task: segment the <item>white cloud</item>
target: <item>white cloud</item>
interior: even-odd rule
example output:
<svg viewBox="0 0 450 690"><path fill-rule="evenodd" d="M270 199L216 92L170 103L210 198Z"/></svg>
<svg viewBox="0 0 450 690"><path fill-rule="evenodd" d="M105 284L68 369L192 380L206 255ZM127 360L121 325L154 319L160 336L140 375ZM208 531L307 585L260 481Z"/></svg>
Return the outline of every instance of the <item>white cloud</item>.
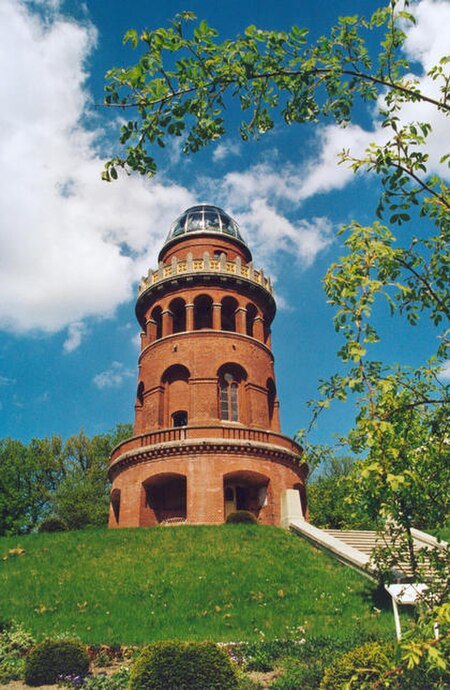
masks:
<svg viewBox="0 0 450 690"><path fill-rule="evenodd" d="M302 219L296 222L291 222L269 205L267 199L256 198L251 202L249 211L240 214L239 218L248 233L252 238L251 245L255 247L255 258L271 269L275 268L274 261L274 251L285 251L295 256L305 266L310 266L319 252L326 248L330 244L332 226L329 220L325 218L315 218L310 221Z"/></svg>
<svg viewBox="0 0 450 690"><path fill-rule="evenodd" d="M221 161L230 156L235 156L240 154L241 148L240 142L235 141L227 140L222 143L218 144L213 151L212 157L214 162Z"/></svg>
<svg viewBox="0 0 450 690"><path fill-rule="evenodd" d="M173 218L194 199L183 187L148 182L136 177L125 177L110 186L99 180L103 162L96 153L97 132L82 125L82 118L89 110L91 102L85 87L85 61L95 46L96 32L92 25L82 25L59 17L56 3L41 1L47 18L31 12L22 0L3 0L0 4L0 67L2 74L2 108L0 112L0 165L4 172L0 192L0 328L19 333L35 329L53 332L72 324L65 350L72 350L81 334L79 323L88 316L109 317L117 306L132 296L132 285L156 258L156 250Z"/></svg>
<svg viewBox="0 0 450 690"><path fill-rule="evenodd" d="M86 127L84 118L93 104L86 88L86 61L96 46L97 35L93 25L76 23L58 15L58 0L40 0L38 4L46 16L32 12L26 0L0 0L0 67L2 75L2 108L0 112L0 164L4 172L0 192L0 328L20 334L35 329L50 333L68 327L64 348L67 353L79 346L86 331L82 323L87 317L110 318L117 306L132 297L132 284L156 262L157 252L172 221L183 209L199 200L184 187L125 176L110 186L99 180L103 163L96 149L103 132ZM305 164L277 166L276 161L253 166L242 172L231 171L221 179L193 180L196 189L238 216L258 260L267 261L269 270L276 270L275 252L291 252L307 267L331 241L331 222L327 219L300 220L299 208L306 198L345 186L353 177L351 170L337 164L337 153L344 147L356 154L379 136L385 136L375 118L370 132L352 124L344 130L333 125L316 129L318 155ZM450 4L441 0L422 0L413 6L419 21L416 27L407 29L406 51L426 69L447 49L447 36L442 27L450 24ZM431 121L435 130L429 142L433 169L444 172L437 162L447 137L448 120L441 118L431 106L404 106L403 117ZM239 153L239 145L226 141L215 148L212 155L216 161ZM435 94L438 86L422 76L420 81ZM179 156L179 141L172 144L171 158Z"/></svg>
<svg viewBox="0 0 450 690"><path fill-rule="evenodd" d="M12 385L16 383L16 380L2 375L0 375L0 387L2 387Z"/></svg>
<svg viewBox="0 0 450 690"><path fill-rule="evenodd" d="M80 345L84 336L86 335L87 331L86 325L82 322L78 321L73 323L68 326L68 334L66 339L63 345L63 349L65 353L69 353L77 349Z"/></svg>
<svg viewBox="0 0 450 690"><path fill-rule="evenodd" d="M134 377L135 373L127 369L125 369L123 364L117 361L113 361L109 369L99 373L93 377L93 382L96 387L100 389L111 388L116 388L120 387L126 378Z"/></svg>

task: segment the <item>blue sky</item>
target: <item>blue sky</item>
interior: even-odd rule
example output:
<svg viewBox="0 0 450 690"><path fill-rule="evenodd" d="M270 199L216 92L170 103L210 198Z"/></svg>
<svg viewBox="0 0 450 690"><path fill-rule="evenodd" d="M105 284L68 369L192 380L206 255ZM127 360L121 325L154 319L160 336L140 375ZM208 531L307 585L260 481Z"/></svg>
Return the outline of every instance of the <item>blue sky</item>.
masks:
<svg viewBox="0 0 450 690"><path fill-rule="evenodd" d="M66 437L83 429L89 434L106 432L120 422L132 421L136 384L139 329L133 313L137 281L156 261L157 253L173 219L192 203L207 201L223 207L238 221L256 259L273 277L279 309L272 330L283 431L290 435L310 421L306 401L316 396L317 381L330 375L339 365L335 354L341 343L332 326L332 313L322 293L321 280L328 265L340 254L335 234L340 225L355 218L364 223L373 221L378 189L374 178L353 175L335 162L338 151L347 146L357 152L376 137L380 127L370 110L359 112L359 120L343 131L328 123L317 126L278 127L258 143L242 144L234 131L196 156L184 158L175 142L162 157L159 175L151 181L131 176L109 185L99 180L105 158L113 154L118 125L117 115L97 106L103 99L104 74L108 68L133 63L133 51L121 44L124 31L162 26L177 12L188 8L220 30L221 37L231 37L252 22L263 28L287 29L292 24L309 27L314 38L326 32L339 15L373 10L378 3L353 0L327 1L226 0L205 2L129 0L43 1L2 0L0 7L0 59L3 102L0 117L0 157L3 173L0 197L0 433L24 440L56 433ZM419 74L450 47L441 26L450 26L450 4L442 0L421 0L413 4L419 21L408 37L407 49ZM383 341L373 356L415 365L435 351L436 334L425 322L413 330L379 312ZM352 405L343 403L322 418L315 440L324 441L348 428ZM430 146L431 166L442 173L437 162L447 129L426 110L420 116L432 120L436 132Z"/></svg>

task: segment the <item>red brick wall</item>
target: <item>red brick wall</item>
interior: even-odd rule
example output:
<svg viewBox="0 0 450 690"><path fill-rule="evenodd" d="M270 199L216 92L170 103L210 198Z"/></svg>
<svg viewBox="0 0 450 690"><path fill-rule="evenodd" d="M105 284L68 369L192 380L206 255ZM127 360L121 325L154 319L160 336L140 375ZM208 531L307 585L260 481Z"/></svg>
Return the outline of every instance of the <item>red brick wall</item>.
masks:
<svg viewBox="0 0 450 690"><path fill-rule="evenodd" d="M144 439L135 439L114 454L111 472L116 511L111 507L110 526L132 527L156 525L165 512L169 515L177 498L172 492L186 479L185 513L188 523L224 523L224 481L237 481L241 496L252 496L252 501L261 500L263 486L267 485L266 505L257 507L261 523L280 524L280 495L285 489L300 487L304 500L305 468L292 459L298 449L284 437L276 437L272 446L272 440L259 443L254 429L279 432L278 401L275 390L274 358L270 348L270 327L275 305L269 291L247 280L210 280L206 271L204 276L181 275L154 285L138 303L139 320L146 328L141 340L138 380L140 393L135 410L135 436L169 428L173 425L172 413L183 410L188 413L188 426L217 427L212 437L220 439L224 426L242 430L229 441L208 441L208 429L191 429L189 436L178 435L180 445L166 442L167 432L162 432L160 441L146 439L151 444L151 460L140 446ZM224 237L191 237L187 236L161 252L161 258L168 265L174 257L185 259L189 253L200 260L207 251L210 257L224 251L229 261L240 257L243 262L251 261L250 250ZM213 304L211 329L194 330L193 307L186 308L185 332L174 333L170 304L178 297L191 306L199 295L207 295ZM220 391L219 382L226 365L233 365L238 389L238 421L221 419ZM235 318L235 331L221 330L221 305L226 297L230 309L229 317ZM246 308L255 316L253 336L246 335ZM158 338L155 318L160 314L162 333ZM120 496L119 520L115 519ZM226 428L221 438L228 438ZM164 505L158 503L158 494Z"/></svg>
<svg viewBox="0 0 450 690"><path fill-rule="evenodd" d="M280 493L285 489L304 485L304 469L285 459L273 459L270 450L249 453L230 444L229 451L204 452L184 450L174 457L148 460L144 460L125 469L114 480L112 489L121 491L121 504L119 521L117 525L111 510L110 526L128 527L149 526L157 523L155 517L146 505L144 485L160 475L169 474L181 475L187 477L187 522L191 524L200 524L204 523L219 524L224 523L224 478L231 474L253 477L252 473L268 480L267 505L261 508L259 518L262 524L280 524Z"/></svg>

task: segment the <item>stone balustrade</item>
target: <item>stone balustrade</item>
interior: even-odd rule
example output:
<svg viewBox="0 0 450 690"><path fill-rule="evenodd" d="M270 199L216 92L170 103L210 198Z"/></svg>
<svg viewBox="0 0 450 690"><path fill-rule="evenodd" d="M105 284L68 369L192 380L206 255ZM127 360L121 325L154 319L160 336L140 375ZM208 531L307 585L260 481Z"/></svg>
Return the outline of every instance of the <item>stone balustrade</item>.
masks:
<svg viewBox="0 0 450 690"><path fill-rule="evenodd" d="M300 457L302 450L299 445L290 438L280 433L247 427L218 425L197 425L195 426L185 426L162 429L132 437L124 441L114 449L111 458L111 465L121 456L132 451L147 447L166 443L213 440L234 441L260 443L281 447Z"/></svg>
<svg viewBox="0 0 450 690"><path fill-rule="evenodd" d="M224 253L218 258L211 258L208 252L205 252L202 259L194 259L190 252L185 259L179 259L174 256L169 264L160 263L158 269L149 271L148 275L142 278L138 290L138 296L151 287L162 281L189 274L206 273L233 275L255 283L272 293L271 279L264 274L263 269L255 270L252 261L244 265L238 256L234 261L227 260Z"/></svg>

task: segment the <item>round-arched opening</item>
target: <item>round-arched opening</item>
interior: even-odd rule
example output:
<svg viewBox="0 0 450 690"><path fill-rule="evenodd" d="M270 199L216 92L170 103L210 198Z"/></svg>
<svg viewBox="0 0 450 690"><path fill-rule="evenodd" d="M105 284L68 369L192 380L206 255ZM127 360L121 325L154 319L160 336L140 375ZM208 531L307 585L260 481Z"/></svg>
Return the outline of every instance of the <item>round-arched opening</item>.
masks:
<svg viewBox="0 0 450 690"><path fill-rule="evenodd" d="M236 330L236 311L238 307L238 303L236 299L232 297L227 296L222 299L221 306L221 330L235 332Z"/></svg>
<svg viewBox="0 0 450 690"><path fill-rule="evenodd" d="M161 378L162 395L160 402L160 420L165 427L176 426L184 426L188 424L189 406L189 384L190 372L184 365L176 364L166 369Z"/></svg>
<svg viewBox="0 0 450 690"><path fill-rule="evenodd" d="M200 295L194 299L194 330L211 329L213 321L213 299L207 295Z"/></svg>
<svg viewBox="0 0 450 690"><path fill-rule="evenodd" d="M143 405L144 399L144 384L141 380L138 384L137 391L137 404L141 406Z"/></svg>
<svg viewBox="0 0 450 690"><path fill-rule="evenodd" d="M113 517L115 525L118 526L120 518L120 505L121 493L119 489L113 489L110 496L110 503Z"/></svg>
<svg viewBox="0 0 450 690"><path fill-rule="evenodd" d="M186 410L178 410L174 412L173 412L171 416L172 422L172 426L174 427L178 427L187 426L188 422L188 414Z"/></svg>
<svg viewBox="0 0 450 690"><path fill-rule="evenodd" d="M254 304L250 303L246 305L246 335L253 337L254 333L254 320L257 315L257 309Z"/></svg>
<svg viewBox="0 0 450 690"><path fill-rule="evenodd" d="M244 421L245 413L245 400L243 384L247 378L247 373L239 364L232 363L222 365L218 371L219 409L219 418L224 421L229 421L233 422Z"/></svg>
<svg viewBox="0 0 450 690"><path fill-rule="evenodd" d="M155 338L159 340L162 336L162 308L158 306L153 309L151 313L151 318L155 324Z"/></svg>
<svg viewBox="0 0 450 690"><path fill-rule="evenodd" d="M246 510L258 517L262 509L268 505L269 501L269 478L262 474L247 470L242 470L224 475L223 479L224 501L224 511L225 521L229 514L238 510Z"/></svg>
<svg viewBox="0 0 450 690"><path fill-rule="evenodd" d="M274 412L276 397L276 388L273 379L269 378L266 383L267 389L268 413L269 420L269 424L272 425L272 423Z"/></svg>
<svg viewBox="0 0 450 690"><path fill-rule="evenodd" d="M188 382L190 375L189 369L183 365L179 364L175 364L166 369L161 378L162 383L173 383L178 380Z"/></svg>
<svg viewBox="0 0 450 690"><path fill-rule="evenodd" d="M186 316L185 301L181 298L175 298L169 305L169 309L172 315L172 333L186 332Z"/></svg>
<svg viewBox="0 0 450 690"><path fill-rule="evenodd" d="M147 518L146 522L163 523L181 523L186 521L186 499L187 483L186 476L174 473L161 473L149 479L143 484L145 495L145 509L147 513Z"/></svg>

